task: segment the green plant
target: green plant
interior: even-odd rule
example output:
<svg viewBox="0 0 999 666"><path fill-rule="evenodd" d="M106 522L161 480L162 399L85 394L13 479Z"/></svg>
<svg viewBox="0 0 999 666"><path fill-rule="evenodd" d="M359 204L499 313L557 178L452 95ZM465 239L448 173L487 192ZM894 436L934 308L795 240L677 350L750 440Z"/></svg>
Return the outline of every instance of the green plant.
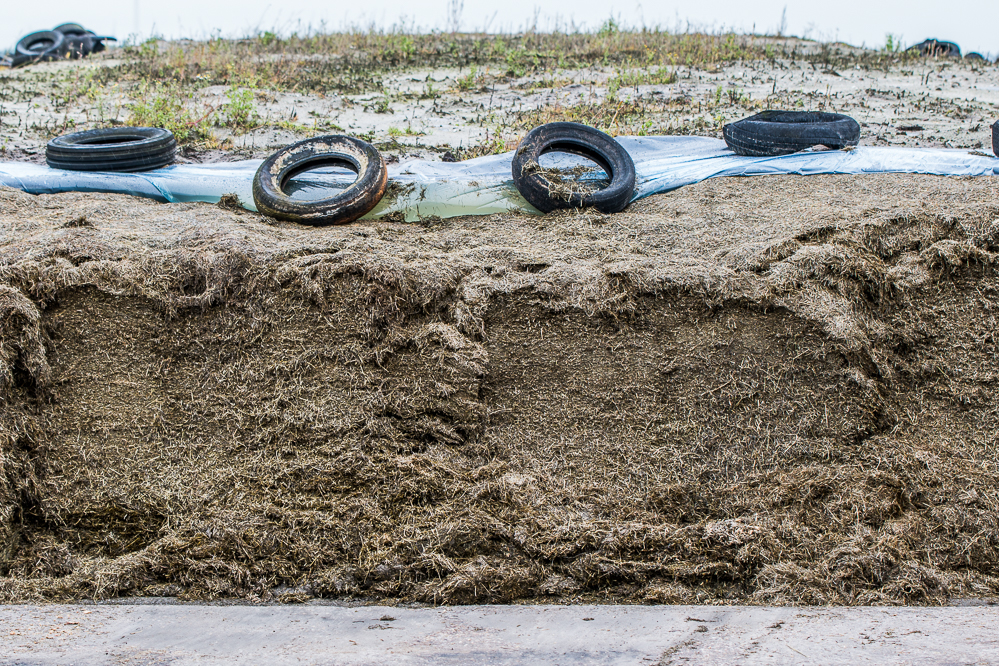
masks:
<svg viewBox="0 0 999 666"><path fill-rule="evenodd" d="M458 91L468 91L478 87L482 81L482 76L478 73L477 68L473 65L468 74L457 79L456 83Z"/></svg>
<svg viewBox="0 0 999 666"><path fill-rule="evenodd" d="M255 105L253 90L232 88L227 93L228 102L223 104L219 118L220 124L235 131L244 132L259 125L260 118Z"/></svg>
<svg viewBox="0 0 999 666"><path fill-rule="evenodd" d="M163 127L174 133L178 143L184 143L208 139L212 136L210 129L216 109L209 107L198 112L192 111L183 94L174 85L141 84L134 92L134 100L125 106L131 114L126 124L137 126Z"/></svg>
<svg viewBox="0 0 999 666"><path fill-rule="evenodd" d="M393 137L408 136L420 136L425 134L424 132L416 131L412 127L400 128L392 126L388 130L389 135Z"/></svg>
<svg viewBox="0 0 999 666"><path fill-rule="evenodd" d="M390 105L390 101L388 96L377 101L369 107L372 112L379 114L393 114L394 112Z"/></svg>
<svg viewBox="0 0 999 666"><path fill-rule="evenodd" d="M730 105L738 105L744 102L748 101L748 97L741 90L737 89L731 89L726 92L729 100Z"/></svg>
<svg viewBox="0 0 999 666"><path fill-rule="evenodd" d="M620 32L620 27L616 20L612 16L605 20L597 32L598 37L610 37Z"/></svg>

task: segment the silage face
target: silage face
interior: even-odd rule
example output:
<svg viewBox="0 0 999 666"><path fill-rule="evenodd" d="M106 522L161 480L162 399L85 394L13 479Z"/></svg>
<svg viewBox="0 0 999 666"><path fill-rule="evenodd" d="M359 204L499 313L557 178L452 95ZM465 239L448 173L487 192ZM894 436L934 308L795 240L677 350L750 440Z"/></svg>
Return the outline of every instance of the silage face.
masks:
<svg viewBox="0 0 999 666"><path fill-rule="evenodd" d="M137 595L303 599L314 596L462 603L533 599L749 603L940 603L954 594L996 594L997 528L995 389L999 231L992 179L961 181L905 176L734 179L703 183L607 217L591 212L458 219L421 225L376 222L316 231L202 204L158 205L121 196L0 194L0 592L6 600Z"/></svg>

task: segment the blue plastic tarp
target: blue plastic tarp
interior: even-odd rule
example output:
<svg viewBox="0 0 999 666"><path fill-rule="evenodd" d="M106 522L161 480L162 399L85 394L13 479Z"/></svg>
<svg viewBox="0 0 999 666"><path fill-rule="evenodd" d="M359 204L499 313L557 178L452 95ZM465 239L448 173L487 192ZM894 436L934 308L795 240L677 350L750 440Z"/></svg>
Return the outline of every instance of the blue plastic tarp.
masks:
<svg viewBox="0 0 999 666"><path fill-rule="evenodd" d="M808 151L786 156L761 158L736 156L721 140L703 137L668 137L617 137L635 161L637 176L635 199L669 191L710 178L726 176L905 173L951 176L983 176L999 174L999 158L965 150L941 149L860 147L845 151ZM416 160L389 166L390 187L383 201L366 217L372 218L401 213L409 220L434 215L444 217L512 211L538 213L516 192L511 175L512 152L455 163ZM262 160L210 164L180 164L142 173L83 172L58 170L31 163L0 162L0 184L35 194L73 191L122 193L152 198L162 202L217 201L225 194L236 194L244 207L253 210L252 179ZM293 179L294 196L305 199L330 196L331 191L346 187L355 177L347 171L326 168L307 172ZM580 157L553 153L542 158L543 166L565 168L587 163ZM582 178L603 178L599 169Z"/></svg>

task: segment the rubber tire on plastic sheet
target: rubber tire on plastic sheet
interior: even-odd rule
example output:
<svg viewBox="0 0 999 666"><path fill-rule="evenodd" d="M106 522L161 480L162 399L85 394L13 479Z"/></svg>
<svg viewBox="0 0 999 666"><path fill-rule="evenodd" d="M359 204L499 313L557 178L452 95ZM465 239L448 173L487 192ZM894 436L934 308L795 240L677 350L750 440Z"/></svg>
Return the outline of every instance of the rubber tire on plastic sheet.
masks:
<svg viewBox="0 0 999 666"><path fill-rule="evenodd" d="M254 175L252 190L257 211L269 216L313 226L324 226L350 223L358 219L375 207L384 195L387 184L387 170L384 160L374 146L357 138L341 135L327 135L304 140L283 148L266 159ZM297 174L323 166L338 166L348 168L358 174L358 178L348 187L329 198L305 201L292 199L284 190L287 182Z"/></svg>
<svg viewBox="0 0 999 666"><path fill-rule="evenodd" d="M738 155L758 157L788 155L818 145L822 145L837 149L858 145L861 127L855 120L846 115L821 112L805 112L770 110L723 126L723 134L726 144Z"/></svg>
<svg viewBox="0 0 999 666"><path fill-rule="evenodd" d="M994 154L999 158L999 121L995 121L997 122L992 125L992 145Z"/></svg>
<svg viewBox="0 0 999 666"><path fill-rule="evenodd" d="M26 63L44 60L60 59L62 57L61 50L64 45L65 37L61 32L53 31L38 31L22 37L16 44L11 63L15 67ZM45 44L44 48L37 48L38 44Z"/></svg>
<svg viewBox="0 0 999 666"><path fill-rule="evenodd" d="M539 126L529 132L519 144L512 161L512 173L515 186L523 197L536 208L546 213L559 209L594 207L605 213L614 213L623 210L631 200L634 193L636 177L634 162L629 154L615 139L600 131L582 124L567 122L556 122ZM541 174L527 167L538 162L541 156L550 152L565 152L585 157L597 163L611 178L608 187L590 193L574 192L563 197L552 195L548 182Z"/></svg>
<svg viewBox="0 0 999 666"><path fill-rule="evenodd" d="M137 127L119 127L83 131L57 137L48 142L46 149L46 163L53 168L81 171L137 172L163 167L173 162L176 154L176 141L171 131L161 128Z"/></svg>

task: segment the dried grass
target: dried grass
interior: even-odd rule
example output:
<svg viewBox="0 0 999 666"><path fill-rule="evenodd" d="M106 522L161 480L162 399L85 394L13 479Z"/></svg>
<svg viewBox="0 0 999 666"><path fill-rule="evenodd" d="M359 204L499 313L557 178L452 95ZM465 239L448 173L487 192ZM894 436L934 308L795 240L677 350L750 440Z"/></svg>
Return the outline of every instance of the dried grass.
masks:
<svg viewBox="0 0 999 666"><path fill-rule="evenodd" d="M377 222L327 229L302 228L205 204L157 204L118 195L0 193L0 599L11 601L147 595L299 601L313 596L449 603L556 600L710 603L932 604L999 592L999 482L997 478L999 189L995 180L883 176L719 179L645 200L612 217L589 211L450 219L430 226Z"/></svg>

